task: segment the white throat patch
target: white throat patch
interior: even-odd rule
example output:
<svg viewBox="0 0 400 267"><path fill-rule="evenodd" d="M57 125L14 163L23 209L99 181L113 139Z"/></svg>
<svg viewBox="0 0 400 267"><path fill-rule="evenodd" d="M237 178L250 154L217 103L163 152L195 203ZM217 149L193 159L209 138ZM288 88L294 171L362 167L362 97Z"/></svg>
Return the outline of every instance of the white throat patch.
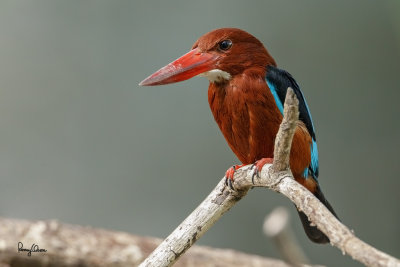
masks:
<svg viewBox="0 0 400 267"><path fill-rule="evenodd" d="M230 80L231 76L228 72L223 71L219 69L215 69L199 74L198 76L206 77L210 82L221 82L224 80Z"/></svg>

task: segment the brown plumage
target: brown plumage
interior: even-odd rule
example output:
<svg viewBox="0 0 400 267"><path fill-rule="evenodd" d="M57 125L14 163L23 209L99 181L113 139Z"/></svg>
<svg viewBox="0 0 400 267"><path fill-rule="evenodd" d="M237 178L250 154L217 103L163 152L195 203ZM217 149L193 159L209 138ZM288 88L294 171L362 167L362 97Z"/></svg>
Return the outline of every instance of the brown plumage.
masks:
<svg viewBox="0 0 400 267"><path fill-rule="evenodd" d="M266 162L270 162L269 158L273 158L274 141L282 119L282 111L275 94L286 92L287 87L281 85L290 84L295 87L296 94L300 102L300 117L293 139L290 157L290 167L295 179L313 193L334 213L332 208L323 195L316 179L318 175L318 159L312 163L312 146L314 149L315 136L310 115L301 92L293 78L287 72L277 69L275 61L258 39L246 32L236 28L224 28L212 31L199 38L193 46L191 51L158 71L144 80L140 85L156 85L182 81L200 74L209 78L208 99L213 116L231 149L243 164L249 164L257 162L256 167L258 172ZM325 243L330 240L316 228L311 226L307 218L303 213L299 212L305 230L309 238L315 242ZM274 68L276 86L280 85L278 93L276 88L270 88L266 80L269 73L269 68ZM236 167L227 171L226 175L228 180L232 180ZM314 158L318 156L315 149Z"/></svg>
<svg viewBox="0 0 400 267"><path fill-rule="evenodd" d="M260 41L246 32L229 28L224 28L213 31L201 37L192 48L196 48L205 53L214 51L217 44L222 40L229 39L234 45L216 65L216 68L229 72L232 76L231 80L218 83L210 83L208 91L208 99L211 110L218 125L230 147L243 164L250 164L262 158L272 158L275 137L283 118L265 81L266 73L266 66L271 65L276 66L275 60L269 54ZM316 183L311 180L306 183L302 174L305 168L310 165L310 150L311 138L303 123L300 121L294 137L291 153L290 162L291 169L295 177L299 182L308 187L310 191L314 192ZM230 57L230 54L235 54L235 57Z"/></svg>

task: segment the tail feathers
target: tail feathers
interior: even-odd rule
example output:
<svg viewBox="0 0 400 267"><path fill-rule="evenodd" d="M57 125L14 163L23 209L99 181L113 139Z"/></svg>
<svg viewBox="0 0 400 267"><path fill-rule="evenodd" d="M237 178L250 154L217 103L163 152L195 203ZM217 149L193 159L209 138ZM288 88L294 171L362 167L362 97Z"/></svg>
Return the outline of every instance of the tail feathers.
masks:
<svg viewBox="0 0 400 267"><path fill-rule="evenodd" d="M329 238L323 233L315 226L311 226L307 216L302 212L298 211L299 216L303 225L303 227L307 235L310 240L316 243L323 244L330 242ZM319 187L318 185L314 194L326 207L337 219L338 217L329 202L327 201Z"/></svg>

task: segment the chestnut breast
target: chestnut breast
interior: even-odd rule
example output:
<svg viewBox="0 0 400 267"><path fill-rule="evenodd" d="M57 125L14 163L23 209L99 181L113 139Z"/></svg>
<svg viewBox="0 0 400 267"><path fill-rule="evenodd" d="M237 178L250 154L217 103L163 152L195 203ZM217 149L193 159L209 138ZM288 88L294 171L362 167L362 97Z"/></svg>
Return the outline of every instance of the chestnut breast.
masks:
<svg viewBox="0 0 400 267"><path fill-rule="evenodd" d="M208 91L208 100L213 115L229 146L243 164L250 164L262 158L272 158L276 133L282 120L282 116L268 87L264 79L259 79L260 75L254 76L250 75L244 74L234 76L232 79L223 83L210 83ZM310 162L310 149L311 139L303 123L299 121L293 141L290 163L292 171L295 176L301 175Z"/></svg>
<svg viewBox="0 0 400 267"><path fill-rule="evenodd" d="M280 124L282 117L267 86L265 80L254 78L245 74L241 74L222 84L210 83L208 94L208 98L211 110L218 125L229 145L241 162L245 164L249 164L263 157L273 157L274 139Z"/></svg>

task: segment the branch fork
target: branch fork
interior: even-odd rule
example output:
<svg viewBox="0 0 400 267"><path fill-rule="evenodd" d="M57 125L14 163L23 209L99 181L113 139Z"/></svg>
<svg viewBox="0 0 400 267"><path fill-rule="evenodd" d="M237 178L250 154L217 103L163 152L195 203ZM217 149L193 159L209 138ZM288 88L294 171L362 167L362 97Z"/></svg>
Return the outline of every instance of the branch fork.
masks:
<svg viewBox="0 0 400 267"><path fill-rule="evenodd" d="M329 211L311 192L295 181L289 167L289 159L292 140L296 128L299 115L298 106L298 100L293 90L288 88L284 106L284 117L276 137L275 143L273 164L266 164L263 168L259 177L255 177L253 185L252 179L253 171L250 164L235 171L233 185L236 190L231 190L225 183L224 177L207 197L140 265L140 267L151 266L170 266L206 232L218 219L242 198L246 195L251 187L266 187L284 195L292 201L298 209L304 212L312 223L316 225L323 233L327 235L333 245L340 249L344 254L348 254L354 259L368 266L400 266L399 260L372 247L356 237L353 232L334 217Z"/></svg>

